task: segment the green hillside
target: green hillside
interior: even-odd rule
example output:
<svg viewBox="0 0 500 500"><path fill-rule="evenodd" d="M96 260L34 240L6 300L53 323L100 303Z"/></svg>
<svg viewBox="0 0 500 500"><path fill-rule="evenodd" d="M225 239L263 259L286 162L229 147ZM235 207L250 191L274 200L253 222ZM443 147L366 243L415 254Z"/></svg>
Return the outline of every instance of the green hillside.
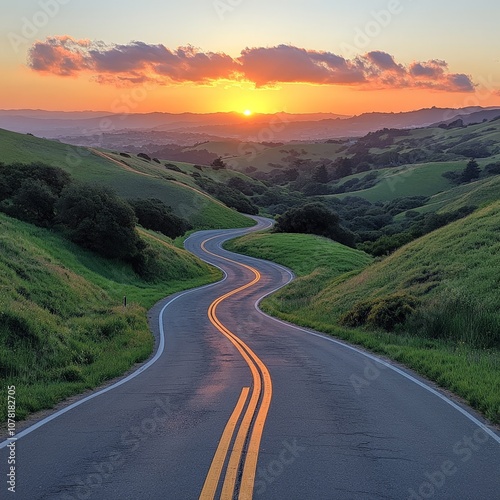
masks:
<svg viewBox="0 0 500 500"><path fill-rule="evenodd" d="M152 350L153 340L147 324L146 311L158 300L174 292L212 282L220 278L220 273L184 251L174 247L167 239L159 236L150 237L143 230L142 235L157 252L156 279L153 283L142 281L127 264L102 258L93 253L83 250L55 233L0 215L0 377L4 385L17 385L17 416L21 419L31 412L50 407L66 397L100 385L103 381L122 374L134 364L147 358ZM122 306L125 295L128 302L127 309ZM0 411L5 415L5 400Z"/></svg>
<svg viewBox="0 0 500 500"><path fill-rule="evenodd" d="M500 295L498 291L500 280L500 202L496 202L468 217L429 234L403 247L388 257L376 262L354 277L345 276L341 281L329 282L329 274L318 277L316 273L302 278L274 296L271 303L283 313L322 324L337 324L342 317L361 303L385 298L396 293L414 296L420 303L422 312L436 304L444 304L455 299L463 301L464 308L476 306L500 328ZM481 332L467 327L456 333L457 339L475 344L481 344L481 334L495 339L500 332L486 331ZM317 289L318 280L322 280L322 285L317 293L310 293ZM478 338L461 338L461 334L474 336ZM296 251L291 246L288 251L292 254Z"/></svg>
<svg viewBox="0 0 500 500"><path fill-rule="evenodd" d="M275 146L251 142L245 142L229 140L218 142L213 141L199 145L194 148L186 148L185 152L190 149L201 150L205 150L221 156L236 170L242 171L251 166L262 172L268 172L280 165L283 167L289 167L289 164L283 159L294 155L298 158L304 160L320 160L324 158L334 159L340 156L345 147L335 143L299 143L301 142Z"/></svg>
<svg viewBox="0 0 500 500"><path fill-rule="evenodd" d="M374 264L356 276L331 286L327 286L316 296L306 298L304 303L295 303L294 307L300 306L300 312L304 314L313 309L316 319L330 323L335 322L359 301L386 296L398 291L408 293L420 298L426 305L435 300L443 300L452 293L478 299L486 309L493 312L500 311L500 295L498 291L500 280L500 202L496 202L464 219L427 235L407 245L381 261ZM288 297L292 292L293 284L287 292ZM323 311L320 317L316 316L319 310Z"/></svg>
<svg viewBox="0 0 500 500"><path fill-rule="evenodd" d="M225 243L225 248L232 251L276 262L292 269L300 277L315 273L330 277L335 277L354 270L363 268L372 262L372 258L364 252L352 249L326 238L312 235L279 233L275 234L267 233L253 233Z"/></svg>
<svg viewBox="0 0 500 500"><path fill-rule="evenodd" d="M325 265L321 251L315 252L316 244L307 245L308 236L280 235L246 237L229 244L229 248L255 256L259 256L290 266L300 276L294 282L264 301L263 308L268 312L288 321L332 334L397 360L459 395L493 421L500 422L500 271L500 202L496 201L466 218L431 233L405 246L388 257L369 264L369 258L357 260L358 265L336 272L342 254L351 250L332 246L333 251ZM396 317L407 304L415 304L408 319L393 331L385 331L367 323L366 327L348 329L339 325L348 315L359 314L367 304L378 314L378 318Z"/></svg>
<svg viewBox="0 0 500 500"><path fill-rule="evenodd" d="M121 196L127 198L157 198L171 206L176 214L187 219L197 229L245 227L251 226L253 222L194 187L191 176L190 183L186 182L186 177L178 179L163 166L137 158L124 158L120 156L72 146L31 136L0 130L0 161L7 164L17 162L26 163L41 161L49 165L59 167L67 171L76 179L87 182L93 182L112 188Z"/></svg>
<svg viewBox="0 0 500 500"><path fill-rule="evenodd" d="M441 175L449 171L459 172L464 170L468 160L458 160L451 162L435 162L383 169L379 170L379 181L377 185L369 189L327 196L328 197L346 198L348 196L357 196L365 199L373 203L380 201L390 201L401 197L424 196L431 196L456 188L453 184ZM477 161L481 168L491 162L490 158ZM361 178L368 174L350 176L344 180L346 181L356 177Z"/></svg>

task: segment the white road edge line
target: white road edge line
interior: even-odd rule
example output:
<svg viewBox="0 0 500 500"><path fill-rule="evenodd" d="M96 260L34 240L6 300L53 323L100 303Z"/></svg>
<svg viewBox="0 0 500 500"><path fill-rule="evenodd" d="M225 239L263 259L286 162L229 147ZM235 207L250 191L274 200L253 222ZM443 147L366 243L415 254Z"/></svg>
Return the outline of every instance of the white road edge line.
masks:
<svg viewBox="0 0 500 500"><path fill-rule="evenodd" d="M166 310L169 306L180 298L191 293L215 286L224 282L227 278L227 274L223 270L223 279L217 282L197 288L185 291L174 297L166 303L159 313L159 321L160 339L158 348L156 354L151 360L128 376L116 383L84 398L66 407L43 419L15 435L15 437L6 440L0 443L0 449L4 448L9 444L20 439L66 413L89 401L114 389L130 381L148 369L160 358L164 351L165 345L165 337L163 323L163 317Z"/></svg>
<svg viewBox="0 0 500 500"><path fill-rule="evenodd" d="M270 261L264 261L289 274L290 278L285 284L266 294L259 298L254 304L254 306L257 312L270 319L281 324L302 332L325 340L357 353L390 369L412 382L436 396L459 412L500 444L500 436L498 435L487 426L459 405L438 391L404 371L372 354L363 351L339 340L329 337L324 333L317 332L300 327L271 316L266 313L259 308L260 303L267 297L279 290L288 284L293 280L294 275L290 270L285 267Z"/></svg>
<svg viewBox="0 0 500 500"><path fill-rule="evenodd" d="M9 438L0 443L0 449L4 448L9 444L18 440L31 433L55 419L85 403L99 396L111 391L124 384L130 381L148 369L160 358L164 351L165 345L165 339L163 323L163 316L167 308L178 299L186 295L221 284L227 280L227 274L223 269L218 266L214 266L223 272L223 279L217 282L193 289L185 291L174 297L166 303L159 313L159 319L160 341L156 354L151 360L128 376L116 383L86 397L52 414L20 432L16 434L14 438ZM248 232L248 229L236 231L235 232L235 237L239 235L238 233L244 234ZM254 230L267 229L271 224L263 228L259 228L258 224L250 229ZM193 235L198 233L194 233L184 241L184 245ZM205 233L213 232L210 230Z"/></svg>

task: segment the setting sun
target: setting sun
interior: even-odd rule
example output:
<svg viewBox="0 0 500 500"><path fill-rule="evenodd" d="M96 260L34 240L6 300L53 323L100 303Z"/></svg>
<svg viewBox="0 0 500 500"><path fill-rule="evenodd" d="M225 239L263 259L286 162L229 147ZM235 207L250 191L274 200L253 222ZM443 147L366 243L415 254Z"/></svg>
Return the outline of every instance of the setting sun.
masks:
<svg viewBox="0 0 500 500"><path fill-rule="evenodd" d="M250 116L254 113L250 110L248 109L244 111L243 114L248 117L249 116Z"/></svg>

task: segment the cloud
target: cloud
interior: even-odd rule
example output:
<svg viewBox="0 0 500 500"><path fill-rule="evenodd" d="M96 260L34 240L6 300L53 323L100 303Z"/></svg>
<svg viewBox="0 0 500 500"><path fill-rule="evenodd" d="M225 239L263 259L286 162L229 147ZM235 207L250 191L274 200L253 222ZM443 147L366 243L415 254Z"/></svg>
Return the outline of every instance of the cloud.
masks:
<svg viewBox="0 0 500 500"><path fill-rule="evenodd" d="M253 82L258 86L262 86L279 83L304 83L327 84L358 84L366 82L363 70L354 63L332 53L312 51L286 45L282 45L272 48L248 48L243 51L238 61L241 66L241 72L247 80Z"/></svg>
<svg viewBox="0 0 500 500"><path fill-rule="evenodd" d="M150 81L165 85L182 83L209 84L219 81L252 82L257 88L287 83L301 83L321 85L347 85L365 89L404 88L422 88L453 92L473 92L475 87L470 75L450 73L446 62L436 59L425 62L413 62L407 66L397 62L392 55L381 51L373 51L350 60L330 52L309 50L288 45L280 45L273 47L254 47L244 49L237 59L223 53L205 52L190 46L172 50L160 44L156 45L135 41L125 45L110 45L99 41L77 40L67 36L54 36L33 44L29 51L28 64L33 70L68 77L88 74L101 83L120 85L135 85Z"/></svg>
<svg viewBox="0 0 500 500"><path fill-rule="evenodd" d="M395 62L394 57L387 53L379 51L373 51L368 53L365 57L372 65L377 67L381 71L393 71L400 74L405 73L405 68L401 65L399 65Z"/></svg>

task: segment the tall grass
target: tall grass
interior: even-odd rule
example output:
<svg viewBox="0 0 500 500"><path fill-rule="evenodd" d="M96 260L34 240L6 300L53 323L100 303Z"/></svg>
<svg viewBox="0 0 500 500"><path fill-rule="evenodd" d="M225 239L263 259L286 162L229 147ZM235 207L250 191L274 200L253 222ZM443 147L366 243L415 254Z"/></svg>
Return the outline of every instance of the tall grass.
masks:
<svg viewBox="0 0 500 500"><path fill-rule="evenodd" d="M227 248L288 265L300 276L295 281L263 302L262 306L265 311L287 321L327 333L382 354L406 365L462 397L495 423L500 423L500 295L497 290L500 280L500 203L497 202L460 221L432 233L404 247L388 258L374 262L359 260L357 266L335 270L336 264L343 259L342 254L350 249L331 244L329 258L321 259L322 251L314 248L320 243L314 237L303 235L254 235L231 242ZM365 304L391 304L389 298L409 293L416 298L407 321L389 332L374 328L373 323L364 328L341 328L338 320ZM391 305L391 319L400 304L396 301L396 309Z"/></svg>
<svg viewBox="0 0 500 500"><path fill-rule="evenodd" d="M500 313L491 309L477 298L471 296L463 291L453 290L439 299L435 298L427 304L417 309L402 328L408 333L426 338L441 339L468 345L474 348L500 348Z"/></svg>
<svg viewBox="0 0 500 500"><path fill-rule="evenodd" d="M180 290L202 285L217 280L221 274L181 249L176 248L165 238L163 243L144 234L156 254L155 280L151 282L142 281L128 265L121 262L104 259L82 249L53 233L0 215L0 386L16 385L17 418L21 419L38 410L52 407L60 400L96 386L123 373L136 363L145 360L153 349L153 339L147 324L147 309L163 297ZM0 415L6 415L6 397L0 400ZM127 296L128 304L126 308L122 304L123 296Z"/></svg>

